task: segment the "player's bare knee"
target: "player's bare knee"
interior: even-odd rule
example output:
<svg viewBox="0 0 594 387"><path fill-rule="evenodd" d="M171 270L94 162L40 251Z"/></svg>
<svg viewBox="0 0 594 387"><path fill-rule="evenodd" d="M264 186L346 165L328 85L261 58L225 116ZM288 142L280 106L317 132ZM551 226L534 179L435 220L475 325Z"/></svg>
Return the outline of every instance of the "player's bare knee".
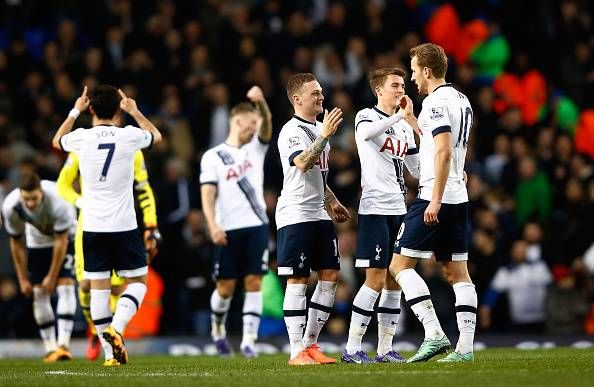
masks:
<svg viewBox="0 0 594 387"><path fill-rule="evenodd" d="M371 268L366 270L366 274L365 285L379 293L385 284L385 270Z"/></svg>
<svg viewBox="0 0 594 387"><path fill-rule="evenodd" d="M260 291L261 287L261 276L255 275L250 275L245 277L244 282L245 290L249 292L251 292Z"/></svg>
<svg viewBox="0 0 594 387"><path fill-rule="evenodd" d="M340 277L339 275L339 271L337 270L322 270L318 271L318 279L322 281L334 282L338 282Z"/></svg>
<svg viewBox="0 0 594 387"><path fill-rule="evenodd" d="M83 280L79 282L79 288L83 293L87 293L90 292L90 281L88 280Z"/></svg>

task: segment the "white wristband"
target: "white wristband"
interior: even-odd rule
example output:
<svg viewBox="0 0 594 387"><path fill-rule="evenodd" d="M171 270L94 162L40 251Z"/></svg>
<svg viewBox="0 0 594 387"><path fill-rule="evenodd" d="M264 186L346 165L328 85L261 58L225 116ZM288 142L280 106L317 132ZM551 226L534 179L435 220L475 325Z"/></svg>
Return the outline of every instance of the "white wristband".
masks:
<svg viewBox="0 0 594 387"><path fill-rule="evenodd" d="M80 113L81 113L79 109L75 108L74 108L72 109L71 109L68 115L68 116L73 118L76 119L79 117Z"/></svg>

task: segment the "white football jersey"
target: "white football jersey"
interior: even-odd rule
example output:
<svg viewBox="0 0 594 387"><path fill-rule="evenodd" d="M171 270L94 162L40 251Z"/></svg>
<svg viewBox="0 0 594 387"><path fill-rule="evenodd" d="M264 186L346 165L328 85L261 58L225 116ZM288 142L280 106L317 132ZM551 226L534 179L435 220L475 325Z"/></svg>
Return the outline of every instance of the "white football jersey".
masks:
<svg viewBox="0 0 594 387"><path fill-rule="evenodd" d="M20 189L14 189L6 198L2 206L2 215L4 220L4 224L8 234L14 237L20 237L24 232L26 240L26 246L30 248L38 248L53 247L54 233L61 233L68 231L69 235L73 236L76 230L76 212L75 207L65 201L58 195L57 190L56 183L51 181L41 180L41 189L43 192L43 198L40 204L34 211L30 211L21 201L20 196Z"/></svg>
<svg viewBox="0 0 594 387"><path fill-rule="evenodd" d="M278 140L278 148L284 175L282 191L277 203L276 212L276 221L278 229L288 225L317 220L331 220L324 207L324 195L328 172L328 162L330 147L329 142L314 166L303 174L293 163L293 159L313 143L321 131L322 123L318 121L312 123L295 116L282 127Z"/></svg>
<svg viewBox="0 0 594 387"><path fill-rule="evenodd" d="M412 127L402 119L377 136L367 140L358 129L361 123L373 122L390 117L376 107L363 109L358 112L355 119L355 137L361 165L361 183L362 191L358 213L363 214L392 215L401 215L406 213L406 205L405 200L406 188L404 180L404 159L407 154L413 154L418 152L416 146Z"/></svg>
<svg viewBox="0 0 594 387"><path fill-rule="evenodd" d="M464 182L463 175L467 146L473 119L473 110L467 97L456 89L449 83L436 88L433 92L424 99L421 112L418 119L418 124L422 133L419 150L420 164L420 199L431 201L435 177L434 161L435 149L434 136L445 131L451 131L452 156L450 169L444 193L442 199L442 203L449 204L456 204L469 201L466 186Z"/></svg>
<svg viewBox="0 0 594 387"><path fill-rule="evenodd" d="M268 223L266 208L263 192L263 166L268 144L263 144L255 134L251 142L240 147L233 146L223 143L207 151L203 156L201 161L200 184L213 184L217 186L217 195L215 203L215 216L217 224L225 231L258 226Z"/></svg>
<svg viewBox="0 0 594 387"><path fill-rule="evenodd" d="M120 127L99 125L88 129L79 129L63 136L60 141L63 150L67 152L73 152L78 155L80 164L79 168L82 180L82 193L81 208L84 214L82 224L83 230L91 232L119 232L132 230L137 228L133 191L134 154L137 150L152 146L153 137L150 132L133 126Z"/></svg>

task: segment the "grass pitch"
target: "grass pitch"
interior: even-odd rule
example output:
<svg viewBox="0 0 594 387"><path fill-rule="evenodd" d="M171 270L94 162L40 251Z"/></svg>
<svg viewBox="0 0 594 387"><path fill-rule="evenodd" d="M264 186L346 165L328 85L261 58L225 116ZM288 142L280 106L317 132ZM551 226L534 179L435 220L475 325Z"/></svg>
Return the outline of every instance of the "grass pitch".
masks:
<svg viewBox="0 0 594 387"><path fill-rule="evenodd" d="M380 364L358 365L340 364L323 366L288 367L286 355L264 355L251 361L238 357L227 359L206 356L192 357L132 356L128 365L112 368L103 368L100 362L92 363L79 359L70 362L45 365L38 359L0 359L0 386L110 386L158 386L163 387L198 386L273 386L278 387L301 386L325 386L373 387L392 386L400 387L441 386L478 386L482 387L499 386L548 386L594 386L594 349L582 349L558 348L543 350L492 349L475 352L475 363L453 364L441 364L434 361L414 364Z"/></svg>

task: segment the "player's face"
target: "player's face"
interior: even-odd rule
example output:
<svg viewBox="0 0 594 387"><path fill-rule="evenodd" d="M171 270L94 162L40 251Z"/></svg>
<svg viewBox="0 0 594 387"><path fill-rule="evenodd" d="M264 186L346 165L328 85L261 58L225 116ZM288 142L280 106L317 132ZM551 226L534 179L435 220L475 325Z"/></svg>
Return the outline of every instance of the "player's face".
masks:
<svg viewBox="0 0 594 387"><path fill-rule="evenodd" d="M427 94L427 80L424 69L418 64L416 55L411 60L411 67L412 71L411 78L413 82L417 85L418 91L421 94Z"/></svg>
<svg viewBox="0 0 594 387"><path fill-rule="evenodd" d="M259 125L259 115L254 112L245 112L247 113L242 113L237 116L237 125L239 129L239 139L242 145L250 142L256 132Z"/></svg>
<svg viewBox="0 0 594 387"><path fill-rule="evenodd" d="M33 211L40 205L43 199L43 194L40 189L36 189L32 191L27 191L21 190L20 192L21 200L28 210Z"/></svg>
<svg viewBox="0 0 594 387"><path fill-rule="evenodd" d="M312 81L303 84L300 91L299 98L301 105L307 113L313 115L317 115L323 112L323 104L324 97L322 93L322 89L318 81Z"/></svg>
<svg viewBox="0 0 594 387"><path fill-rule="evenodd" d="M395 108L399 104L400 98L404 95L405 91L405 84L404 80L400 75L391 74L386 77L384 84L377 89L378 102L383 102Z"/></svg>

